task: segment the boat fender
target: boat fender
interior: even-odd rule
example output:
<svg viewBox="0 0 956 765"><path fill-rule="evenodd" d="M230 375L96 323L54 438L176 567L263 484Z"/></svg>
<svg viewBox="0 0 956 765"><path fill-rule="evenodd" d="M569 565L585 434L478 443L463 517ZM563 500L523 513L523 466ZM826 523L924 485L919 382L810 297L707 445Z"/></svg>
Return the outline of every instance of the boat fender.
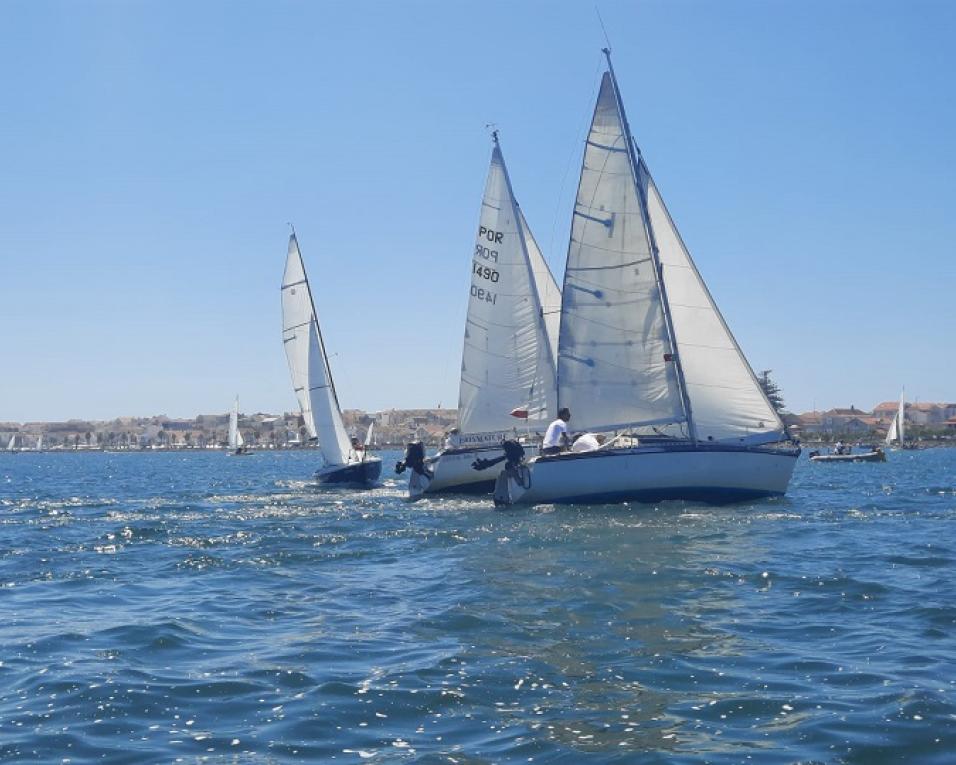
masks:
<svg viewBox="0 0 956 765"><path fill-rule="evenodd" d="M433 474L425 465L425 447L421 441L407 442L404 458L396 463L395 470L396 474L402 474L407 467L416 473L429 479L433 478Z"/></svg>

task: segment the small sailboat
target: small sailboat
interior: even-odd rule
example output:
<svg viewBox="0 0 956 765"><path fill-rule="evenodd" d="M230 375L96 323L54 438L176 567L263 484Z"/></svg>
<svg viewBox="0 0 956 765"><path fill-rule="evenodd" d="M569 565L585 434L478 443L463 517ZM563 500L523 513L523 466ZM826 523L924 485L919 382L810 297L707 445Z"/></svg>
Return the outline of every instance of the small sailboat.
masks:
<svg viewBox="0 0 956 765"><path fill-rule="evenodd" d="M35 447L35 451L42 451L43 447L43 435L42 433L38 435L37 440Z"/></svg>
<svg viewBox="0 0 956 765"><path fill-rule="evenodd" d="M765 395L705 285L670 216L646 164L631 135L610 56L606 49L607 63L585 149L575 206L562 295L557 368L557 407L571 409L573 430L609 434L605 443L595 450L535 457L526 464L508 464L496 484L495 504L685 500L719 503L785 494L800 450L784 444L788 439L783 422Z"/></svg>
<svg viewBox="0 0 956 765"><path fill-rule="evenodd" d="M228 437L228 446L233 456L245 456L251 454L251 450L244 445L244 440L238 426L239 410L239 398L236 396L234 407L230 414Z"/></svg>
<svg viewBox="0 0 956 765"><path fill-rule="evenodd" d="M905 407L904 394L902 391L901 394L898 408L890 424L885 440L885 445L887 448L894 447L904 448L905 439Z"/></svg>
<svg viewBox="0 0 956 765"><path fill-rule="evenodd" d="M555 406L555 354L561 294L515 198L496 130L493 134L493 147L471 262L471 281L462 356L457 426L437 455L426 459L421 443L410 444L400 468L410 468L409 495L413 499L426 492L492 492L495 477L472 466L478 458L492 459L503 455L501 442L544 429Z"/></svg>
<svg viewBox="0 0 956 765"><path fill-rule="evenodd" d="M313 443L317 438L324 464L314 475L320 483L370 485L379 478L381 471L381 458L368 456L367 451L355 449L345 429L311 292L294 230L289 239L287 259L281 287L283 324L282 335L294 389L309 438Z"/></svg>
<svg viewBox="0 0 956 765"><path fill-rule="evenodd" d="M15 453L19 451L16 447L17 439L17 434L12 434L8 442L7 446L6 451L10 453Z"/></svg>

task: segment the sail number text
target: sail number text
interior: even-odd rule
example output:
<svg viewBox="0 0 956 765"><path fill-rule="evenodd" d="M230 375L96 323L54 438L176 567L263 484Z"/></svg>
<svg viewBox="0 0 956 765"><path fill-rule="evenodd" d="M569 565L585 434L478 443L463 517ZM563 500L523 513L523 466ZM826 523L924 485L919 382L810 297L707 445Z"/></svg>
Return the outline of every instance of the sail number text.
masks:
<svg viewBox="0 0 956 765"><path fill-rule="evenodd" d="M479 263L473 263L473 273L476 275L493 283L497 283L500 277L500 275L498 271L487 266L485 266Z"/></svg>
<svg viewBox="0 0 956 765"><path fill-rule="evenodd" d="M497 294L483 288L478 287L475 285L471 285L471 294L472 298L490 303L493 305L496 304Z"/></svg>

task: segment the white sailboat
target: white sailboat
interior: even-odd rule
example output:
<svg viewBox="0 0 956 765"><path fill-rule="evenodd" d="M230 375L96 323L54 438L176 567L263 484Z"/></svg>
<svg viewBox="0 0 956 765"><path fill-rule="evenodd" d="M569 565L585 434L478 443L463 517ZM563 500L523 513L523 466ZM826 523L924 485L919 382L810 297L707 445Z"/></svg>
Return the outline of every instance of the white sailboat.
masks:
<svg viewBox="0 0 956 765"><path fill-rule="evenodd" d="M233 456L243 456L251 454L251 450L244 445L244 440L238 426L239 410L239 399L237 395L236 397L233 410L230 412L228 436L228 446Z"/></svg>
<svg viewBox="0 0 956 765"><path fill-rule="evenodd" d="M8 442L7 446L6 451L10 452L14 452L18 451L16 447L17 434L12 434Z"/></svg>
<svg viewBox="0 0 956 765"><path fill-rule="evenodd" d="M42 433L38 435L36 444L35 451L42 451L43 447L43 435Z"/></svg>
<svg viewBox="0 0 956 765"><path fill-rule="evenodd" d="M894 446L902 447L905 439L905 408L904 393L901 393L898 409L892 420L885 439L885 444L887 447Z"/></svg>
<svg viewBox="0 0 956 765"><path fill-rule="evenodd" d="M320 483L373 484L381 474L381 460L354 449L345 429L308 281L294 231L289 240L288 252L281 288L283 324L282 335L294 389L310 441L318 440L324 464L315 474Z"/></svg>
<svg viewBox="0 0 956 765"><path fill-rule="evenodd" d="M575 207L562 296L557 371L558 406L571 408L573 430L616 434L595 451L536 457L526 467L505 469L496 487L496 504L684 499L717 503L785 493L800 449L774 445L787 440L784 425L762 390L693 263L630 132L608 50L607 64L586 145Z"/></svg>
<svg viewBox="0 0 956 765"><path fill-rule="evenodd" d="M462 357L457 428L437 455L426 460L418 445L419 454L407 453L404 465L410 467L409 495L414 498L425 492L491 492L495 476L475 470L472 464L478 457L493 458L502 455L501 441L535 430L543 430L556 406L555 355L560 307L560 292L514 196L496 131L471 263L471 281Z"/></svg>

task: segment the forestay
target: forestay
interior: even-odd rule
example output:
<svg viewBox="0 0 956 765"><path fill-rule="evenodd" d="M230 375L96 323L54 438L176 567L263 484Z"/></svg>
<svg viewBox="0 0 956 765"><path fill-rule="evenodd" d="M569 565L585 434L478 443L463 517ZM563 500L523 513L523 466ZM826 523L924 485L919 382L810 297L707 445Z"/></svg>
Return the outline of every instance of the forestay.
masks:
<svg viewBox="0 0 956 765"><path fill-rule="evenodd" d="M563 287L558 357L558 406L571 408L575 429L598 430L627 426L675 423L685 419L650 241L627 144L626 133L610 73L605 72L587 141L572 221L571 236Z"/></svg>
<svg viewBox="0 0 956 765"><path fill-rule="evenodd" d="M646 191L649 217L658 249L673 329L697 438L701 440L742 440L748 443L779 440L783 437L784 425L760 386L704 283L669 214L645 164L641 161L641 179Z"/></svg>
<svg viewBox="0 0 956 765"><path fill-rule="evenodd" d="M282 285L283 340L294 389L309 437L318 439L324 460L329 465L348 464L351 450L349 439L345 430L334 388L308 282L295 235L290 237L287 260Z"/></svg>
<svg viewBox="0 0 956 765"><path fill-rule="evenodd" d="M486 434L510 431L518 423L509 413L517 409L527 410L529 423L541 424L554 414L556 407L554 352L547 330L548 317L556 315L559 292L513 196L510 181L496 136L481 209L478 232L473 255L470 291L463 349L459 401L459 428L463 434Z"/></svg>

